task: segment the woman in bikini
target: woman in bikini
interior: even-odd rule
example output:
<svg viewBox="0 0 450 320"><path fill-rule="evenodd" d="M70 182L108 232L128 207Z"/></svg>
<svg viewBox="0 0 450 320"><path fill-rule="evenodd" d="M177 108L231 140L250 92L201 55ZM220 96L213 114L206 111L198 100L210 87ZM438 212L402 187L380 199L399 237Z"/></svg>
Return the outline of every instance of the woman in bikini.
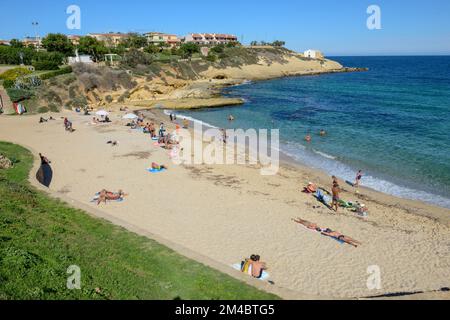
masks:
<svg viewBox="0 0 450 320"><path fill-rule="evenodd" d="M293 219L294 222L301 224L309 229L314 230L321 233L323 235L328 236L351 245L355 247L357 247L362 244L362 243L349 237L344 235L341 233L334 231L330 229L324 229L320 228L317 224L298 218L297 219Z"/></svg>
<svg viewBox="0 0 450 320"><path fill-rule="evenodd" d="M98 206L102 201L103 203L104 201L105 205L107 200L112 201L119 200L123 199L126 195L122 190L119 190L116 194L115 192L107 191L106 189L102 189L104 190L100 191L99 196L97 203Z"/></svg>

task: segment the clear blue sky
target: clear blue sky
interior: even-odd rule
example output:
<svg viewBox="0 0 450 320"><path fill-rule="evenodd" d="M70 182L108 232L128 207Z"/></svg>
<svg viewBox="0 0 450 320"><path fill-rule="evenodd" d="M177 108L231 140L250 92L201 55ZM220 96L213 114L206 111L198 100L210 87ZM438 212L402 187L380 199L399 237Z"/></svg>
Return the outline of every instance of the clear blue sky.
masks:
<svg viewBox="0 0 450 320"><path fill-rule="evenodd" d="M320 49L327 55L384 55L415 54L450 54L450 0L273 0L227 0L164 1L150 0L105 1L101 0L23 0L9 1L1 0L0 11L0 39L22 38L36 34L30 22L39 21L38 33L42 36L50 32L59 32L69 34L86 34L90 32L107 32L111 31L132 32L162 31L182 35L191 32L231 33L236 35L246 43L255 40L272 41L276 39L285 40L289 48L302 51L309 48ZM380 5L382 15L382 30L369 31L366 26L367 7L372 4ZM66 29L66 8L73 3L81 8L81 30L76 31Z"/></svg>

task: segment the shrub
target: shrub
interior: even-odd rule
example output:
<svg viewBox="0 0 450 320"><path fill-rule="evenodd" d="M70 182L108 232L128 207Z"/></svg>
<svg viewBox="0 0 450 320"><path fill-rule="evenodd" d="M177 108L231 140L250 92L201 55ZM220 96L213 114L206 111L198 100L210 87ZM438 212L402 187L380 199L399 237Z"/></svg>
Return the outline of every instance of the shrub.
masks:
<svg viewBox="0 0 450 320"><path fill-rule="evenodd" d="M46 73L41 75L40 77L42 80L46 80L60 75L67 74L73 72L72 67L68 66L67 66L60 69L58 68L57 70Z"/></svg>
<svg viewBox="0 0 450 320"><path fill-rule="evenodd" d="M3 86L5 89L12 88L15 86L15 81L8 79L6 80L4 80L3 85Z"/></svg>
<svg viewBox="0 0 450 320"><path fill-rule="evenodd" d="M30 90L19 89L13 88L9 88L8 87L7 92L12 102L18 102L29 99L34 96L34 91Z"/></svg>
<svg viewBox="0 0 450 320"><path fill-rule="evenodd" d="M49 112L50 109L48 107L44 106L40 107L39 107L37 111L39 112L37 113L45 113Z"/></svg>
<svg viewBox="0 0 450 320"><path fill-rule="evenodd" d="M207 61L213 62L217 61L218 57L214 54L210 52L206 58Z"/></svg>
<svg viewBox="0 0 450 320"><path fill-rule="evenodd" d="M43 61L34 61L32 65L37 70L56 70L59 68L59 64L57 62L45 60L41 60Z"/></svg>
<svg viewBox="0 0 450 320"><path fill-rule="evenodd" d="M58 105L53 104L49 104L49 106L48 106L51 112L55 112L55 113L59 112L59 110L57 106Z"/></svg>
<svg viewBox="0 0 450 320"><path fill-rule="evenodd" d="M124 56L122 62L121 62L123 66L127 67L134 68L139 65L150 65L153 61L152 56L149 54L135 49L131 49L131 50L124 54Z"/></svg>
<svg viewBox="0 0 450 320"><path fill-rule="evenodd" d="M5 72L0 75L0 79L6 80L10 80L14 81L18 78L23 76L28 75L32 73L33 72L25 68L20 67L18 68L11 69Z"/></svg>
<svg viewBox="0 0 450 320"><path fill-rule="evenodd" d="M56 52L38 52L35 57L32 63L36 70L58 70L60 65L62 65L64 60L64 55L60 53Z"/></svg>

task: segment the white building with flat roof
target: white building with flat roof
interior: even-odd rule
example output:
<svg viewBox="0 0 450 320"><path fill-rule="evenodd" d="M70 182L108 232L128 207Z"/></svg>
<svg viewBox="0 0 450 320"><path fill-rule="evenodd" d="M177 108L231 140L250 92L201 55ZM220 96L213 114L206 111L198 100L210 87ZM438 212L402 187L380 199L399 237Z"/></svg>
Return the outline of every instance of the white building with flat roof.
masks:
<svg viewBox="0 0 450 320"><path fill-rule="evenodd" d="M304 56L307 58L318 59L323 59L324 57L324 56L321 51L317 50L309 49L304 52Z"/></svg>

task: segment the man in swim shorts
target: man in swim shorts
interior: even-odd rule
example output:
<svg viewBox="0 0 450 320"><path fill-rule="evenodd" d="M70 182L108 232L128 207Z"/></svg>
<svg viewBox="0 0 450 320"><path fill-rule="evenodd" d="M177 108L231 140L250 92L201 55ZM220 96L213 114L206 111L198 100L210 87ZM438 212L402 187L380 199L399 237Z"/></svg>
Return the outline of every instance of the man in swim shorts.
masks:
<svg viewBox="0 0 450 320"><path fill-rule="evenodd" d="M332 209L335 208L336 213L338 210L340 198L339 196L340 190L339 184L336 181L333 185L332 192L333 198L331 207Z"/></svg>
<svg viewBox="0 0 450 320"><path fill-rule="evenodd" d="M251 257L251 261L250 261L252 268L252 276L255 278L261 278L262 276L263 271L267 269L266 265L265 263L260 261L260 257L259 255L255 255Z"/></svg>

